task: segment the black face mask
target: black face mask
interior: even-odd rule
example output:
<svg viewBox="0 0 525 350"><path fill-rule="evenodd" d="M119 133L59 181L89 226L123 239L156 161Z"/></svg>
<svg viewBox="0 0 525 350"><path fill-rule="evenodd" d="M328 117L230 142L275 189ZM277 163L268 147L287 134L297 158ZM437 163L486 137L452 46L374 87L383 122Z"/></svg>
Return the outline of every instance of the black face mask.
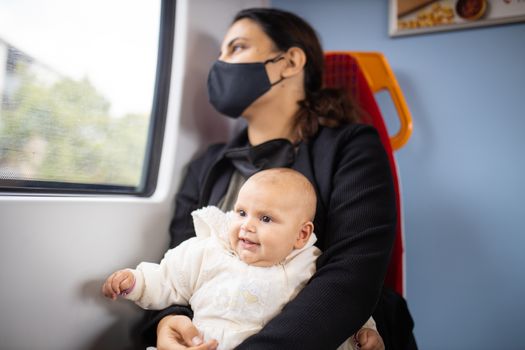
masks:
<svg viewBox="0 0 525 350"><path fill-rule="evenodd" d="M233 118L238 118L244 110L248 107L258 98L284 79L283 77L274 83L270 83L265 67L267 63L274 63L285 58L282 56L278 56L263 62L247 63L229 63L217 60L211 68L208 78L208 93L210 102L218 112Z"/></svg>

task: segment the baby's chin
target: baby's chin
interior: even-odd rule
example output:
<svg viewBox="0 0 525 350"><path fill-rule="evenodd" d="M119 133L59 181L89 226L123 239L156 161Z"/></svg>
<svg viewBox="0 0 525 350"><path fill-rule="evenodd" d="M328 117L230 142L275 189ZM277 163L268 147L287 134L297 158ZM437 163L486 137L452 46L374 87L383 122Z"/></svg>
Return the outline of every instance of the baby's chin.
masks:
<svg viewBox="0 0 525 350"><path fill-rule="evenodd" d="M270 267L279 264L270 261L262 260L248 254L247 253L242 251L238 251L238 255L240 259L241 260L247 264L252 266L261 267Z"/></svg>

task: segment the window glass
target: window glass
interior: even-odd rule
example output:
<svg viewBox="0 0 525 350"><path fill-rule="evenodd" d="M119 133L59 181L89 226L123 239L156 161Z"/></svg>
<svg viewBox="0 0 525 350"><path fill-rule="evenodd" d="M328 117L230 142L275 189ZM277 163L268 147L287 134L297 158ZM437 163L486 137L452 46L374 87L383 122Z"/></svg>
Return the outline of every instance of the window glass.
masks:
<svg viewBox="0 0 525 350"><path fill-rule="evenodd" d="M160 1L147 0L131 1L118 0L104 1L100 0L80 1L58 0L2 0L0 7L0 184L14 180L45 182L126 186L137 188L144 177L145 162L154 91L159 37Z"/></svg>

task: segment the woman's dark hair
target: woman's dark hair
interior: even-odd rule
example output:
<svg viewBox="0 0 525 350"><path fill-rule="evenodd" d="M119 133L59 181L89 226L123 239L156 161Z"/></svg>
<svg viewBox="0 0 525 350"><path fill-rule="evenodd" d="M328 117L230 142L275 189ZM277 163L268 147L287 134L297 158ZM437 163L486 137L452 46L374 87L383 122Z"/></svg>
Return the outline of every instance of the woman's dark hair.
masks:
<svg viewBox="0 0 525 350"><path fill-rule="evenodd" d="M324 54L316 32L305 20L290 12L272 8L250 8L239 11L234 18L233 23L243 19L250 19L259 25L265 33L273 42L278 50L285 51L292 47L297 47L303 50L306 56L306 63L304 69L304 79L305 99L299 102L300 108L296 118L296 126L299 131L299 139L307 139L317 132L319 125L324 125L332 127L357 121L359 111L355 103L351 100L346 91L338 89L323 88Z"/></svg>

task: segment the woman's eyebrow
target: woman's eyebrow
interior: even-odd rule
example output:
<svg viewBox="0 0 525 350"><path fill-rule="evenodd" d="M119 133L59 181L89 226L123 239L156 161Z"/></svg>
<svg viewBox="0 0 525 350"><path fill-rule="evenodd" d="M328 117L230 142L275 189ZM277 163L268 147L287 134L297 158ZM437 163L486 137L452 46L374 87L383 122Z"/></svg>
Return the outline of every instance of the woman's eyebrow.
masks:
<svg viewBox="0 0 525 350"><path fill-rule="evenodd" d="M234 43L236 41L241 39L243 40L247 40L247 38L243 37L242 37L238 36L240 37L236 37L231 40L228 42L227 47L231 47Z"/></svg>

